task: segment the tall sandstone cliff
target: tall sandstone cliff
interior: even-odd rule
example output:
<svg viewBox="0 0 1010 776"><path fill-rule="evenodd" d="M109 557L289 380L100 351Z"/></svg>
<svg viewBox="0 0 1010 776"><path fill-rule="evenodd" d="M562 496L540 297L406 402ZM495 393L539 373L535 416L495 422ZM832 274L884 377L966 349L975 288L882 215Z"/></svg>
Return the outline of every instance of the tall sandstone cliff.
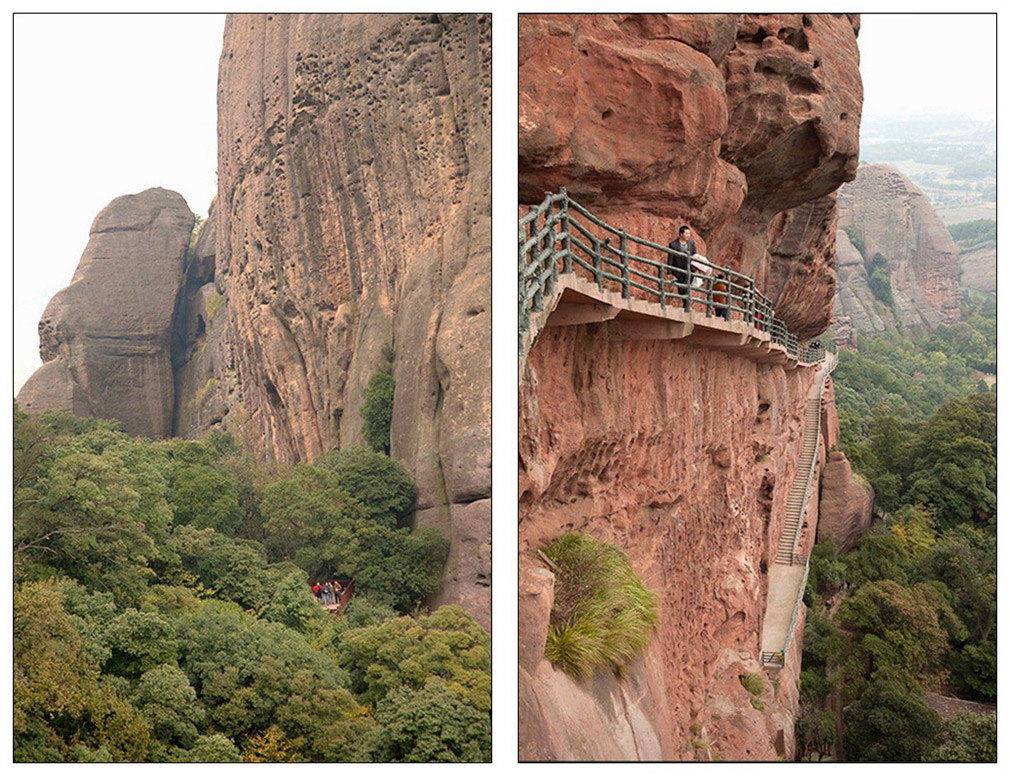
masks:
<svg viewBox="0 0 1010 776"><path fill-rule="evenodd" d="M452 540L438 603L459 602L490 628L490 17L486 15L231 15L226 23L218 84L218 196L183 267L193 217L184 205L172 280L149 290L161 323L157 382L145 383L144 391L157 394L158 418L152 427L123 425L137 433L194 437L221 426L259 443L265 452L285 462L309 461L325 449L361 443L362 392L391 350L395 387L390 454L404 465L418 486L417 523L439 526ZM92 397L78 381L57 386L72 398L75 411ZM99 408L92 402L89 413L122 418L123 405L113 402ZM62 374L82 361L72 354L49 369ZM71 306L83 310L102 297L85 295ZM92 333L106 324L97 311Z"/></svg>
<svg viewBox="0 0 1010 776"><path fill-rule="evenodd" d="M758 658L770 563L784 525L786 496L798 469L805 400L816 370L760 364L676 340L615 341L605 323L546 328L532 347L520 378L520 757L531 759L689 759L717 755L743 761L792 755L802 617L778 684L758 711L738 678L760 670ZM857 51L858 16L798 15L623 15L519 17L519 203L533 203L561 187L609 223L665 245L685 222L699 235L699 252L753 276L790 329L805 337L823 333L831 319L837 187L856 173L862 92ZM599 673L591 682L574 681L542 659L554 579L534 553L548 538L577 530L622 546L640 577L658 596L660 628L642 659L621 679ZM812 525L801 533L800 552L813 544Z"/></svg>
<svg viewBox="0 0 1010 776"><path fill-rule="evenodd" d="M843 230L838 231L838 289L834 310L836 322L844 329L873 334L898 326L913 331L931 331L942 323L950 323L959 316L960 298L958 250L946 227L921 190L899 171L885 164L865 164L858 168L855 180L844 185L838 193L839 227L855 227L865 245L862 255ZM875 299L869 287L866 263L879 252L889 263L894 304L892 309Z"/></svg>

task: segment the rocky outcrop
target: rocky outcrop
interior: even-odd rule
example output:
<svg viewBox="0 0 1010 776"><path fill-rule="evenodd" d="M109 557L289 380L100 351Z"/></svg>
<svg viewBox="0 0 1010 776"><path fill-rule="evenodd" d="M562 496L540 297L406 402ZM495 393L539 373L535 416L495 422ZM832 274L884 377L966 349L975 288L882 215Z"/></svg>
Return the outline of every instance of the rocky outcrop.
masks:
<svg viewBox="0 0 1010 776"><path fill-rule="evenodd" d="M996 247L995 242L987 242L983 244L961 251L959 257L961 271L960 284L962 288L983 292L995 295L997 290L996 277Z"/></svg>
<svg viewBox="0 0 1010 776"><path fill-rule="evenodd" d="M391 355L395 388L390 450L418 484L417 523L438 526L451 537L451 549L437 603L460 603L490 627L490 62L490 15L232 15L226 23L218 86L218 197L184 265L193 219L180 196L158 190L117 200L100 214L74 283L53 300L41 325L44 366L19 395L25 408L70 407L77 413L119 418L125 430L144 435L198 437L218 427L283 462L310 461L324 449L361 444L361 393Z"/></svg>
<svg viewBox="0 0 1010 776"><path fill-rule="evenodd" d="M545 328L529 352L520 376L520 580L540 566L534 551L560 532L581 531L624 548L641 580L660 597L660 629L628 684L606 677L579 684L559 675L542 657L520 668L520 745L528 757L635 759L651 756L653 735L662 759L774 759L792 754L797 674L787 667L756 708L739 677L761 670L758 661L769 569L785 520L785 501L799 462L805 402L815 371L756 364L736 355L669 340L624 341L601 323ZM855 175L862 96L856 42L859 18L846 15L638 15L520 16L519 129L520 203L532 203L563 186L604 221L665 245L683 222L697 233L700 253L753 276L790 329L807 338L827 329L834 294L835 188ZM538 633L544 598L520 588L520 627ZM787 662L799 664L802 617ZM801 533L801 552L808 551L813 536ZM520 633L523 654L536 651ZM627 710L622 722L614 721L613 708Z"/></svg>
<svg viewBox="0 0 1010 776"><path fill-rule="evenodd" d="M893 312L874 300L865 283L865 273L856 270L854 257L848 249L850 268L843 279L840 271L840 291L836 305L836 315L849 317L856 329L869 333L893 326L891 320L909 330L930 331L942 323L951 323L960 316L960 296L957 249L946 227L920 189L897 170L885 164L867 164L859 167L856 179L841 188L838 195L839 226L856 226L865 245L863 256L869 262L878 252L889 262L891 286L894 300Z"/></svg>
<svg viewBox="0 0 1010 776"><path fill-rule="evenodd" d="M171 434L174 398L171 346L177 296L182 284L185 255L195 219L180 194L157 188L113 200L94 220L87 245L70 285L55 295L47 307L39 324L41 367L25 384L17 396L20 408L32 412L66 408L81 416L117 418L125 432L146 437L163 437Z"/></svg>
<svg viewBox="0 0 1010 776"><path fill-rule="evenodd" d="M519 131L520 203L532 203L562 186L604 220L666 245L684 222L699 236L699 250L718 262L756 277L759 286L772 300L780 317L802 337L819 333L829 325L833 292L833 190L856 173L862 95L856 43L858 20L846 15L702 16L616 15L584 16L524 16L520 18Z"/></svg>
<svg viewBox="0 0 1010 776"><path fill-rule="evenodd" d="M418 483L418 521L444 527L454 540L441 601L465 601L486 626L490 624L490 23L489 15L236 15L227 20L219 79L219 181L214 288L225 300L227 357L210 368L211 391L222 390L226 412L252 427L276 458L302 462L331 447L361 444L361 393L392 347L395 389L391 452ZM191 428L199 431L219 415L211 408ZM201 389L202 373L195 375L187 392Z"/></svg>
<svg viewBox="0 0 1010 776"><path fill-rule="evenodd" d="M734 670L756 671L768 570L785 521L785 501L799 461L805 399L813 371L762 366L740 357L672 341L611 342L605 324L546 328L530 352L520 391L520 569L539 567L534 551L561 532L579 531L616 544L627 552L638 575L659 596L660 628L646 657L642 685L650 691L629 693L662 743L662 758L691 759L690 726L707 725L716 731L717 714L727 729L760 730L762 735L737 752L726 737L711 733L711 744L728 759L776 759L776 730L791 730L792 707L783 695L780 718L778 701L769 700L767 716L754 709ZM535 739L538 755L556 759L595 757L603 742L586 743L587 749L543 751L548 743L574 740L539 728L575 712L565 699L579 698L579 724L591 729L585 719L597 712L604 721L613 700L595 708L591 698L617 698L610 689L596 691L596 679L581 696L541 658L527 671L541 711L536 719L520 719L520 742ZM630 731L616 759L636 759L642 753ZM523 610L527 598L520 589L520 624L526 629L537 614ZM552 702L545 685L568 688ZM726 649L736 657L724 666L718 661ZM731 706L743 716L731 725Z"/></svg>
<svg viewBox="0 0 1010 776"><path fill-rule="evenodd" d="M820 507L817 530L817 541L832 540L840 553L850 551L870 528L873 514L873 491L868 484L859 482L854 478L851 466L844 453L836 450L829 453L821 477Z"/></svg>
<svg viewBox="0 0 1010 776"><path fill-rule="evenodd" d="M869 286L869 278L863 256L853 244L844 230L838 230L836 236L837 241L836 248L838 285L834 303L834 318L836 325L843 323L848 327L845 331L846 339L850 338L849 330L870 334L879 333L896 326L895 318L892 310L874 296Z"/></svg>

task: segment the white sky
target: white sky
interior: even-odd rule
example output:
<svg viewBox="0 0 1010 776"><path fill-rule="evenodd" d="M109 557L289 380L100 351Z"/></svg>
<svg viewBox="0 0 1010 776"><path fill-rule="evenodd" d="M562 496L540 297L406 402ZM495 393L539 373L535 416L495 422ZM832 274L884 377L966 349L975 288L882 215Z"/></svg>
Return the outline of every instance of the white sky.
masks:
<svg viewBox="0 0 1010 776"><path fill-rule="evenodd" d="M39 366L37 324L54 293L69 284L85 246L94 217L115 197L159 186L181 193L192 211L205 217L216 190L216 107L217 71L224 29L224 15L15 15L14 19L14 393Z"/></svg>
<svg viewBox="0 0 1010 776"><path fill-rule="evenodd" d="M993 120L996 116L996 14L862 14L858 41L860 52L860 67L864 88L863 120L873 116L915 114L968 115L975 120Z"/></svg>
<svg viewBox="0 0 1010 776"><path fill-rule="evenodd" d="M192 210L204 216L216 189L216 83L224 20L220 15L19 15L14 18L14 221L13 380L15 393L39 365L37 323L50 298L69 283L86 243L93 218L115 197L158 186L181 192ZM900 113L963 113L979 119L995 117L995 15L908 14L863 14L859 42L865 102L863 116ZM515 82L515 43L495 52L495 123L496 150L514 148ZM514 7L496 15L496 41L506 25L514 25ZM497 174L498 190L514 201L514 184Z"/></svg>

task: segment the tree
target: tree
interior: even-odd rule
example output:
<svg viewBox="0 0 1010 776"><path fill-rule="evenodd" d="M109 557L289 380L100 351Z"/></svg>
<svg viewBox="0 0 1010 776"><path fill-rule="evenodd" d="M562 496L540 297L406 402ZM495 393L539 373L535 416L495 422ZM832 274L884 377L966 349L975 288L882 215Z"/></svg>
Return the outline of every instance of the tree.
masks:
<svg viewBox="0 0 1010 776"><path fill-rule="evenodd" d="M944 762L996 762L996 752L997 730L995 713L982 714L962 711L955 714L943 723L941 742L935 753L935 759Z"/></svg>
<svg viewBox="0 0 1010 776"><path fill-rule="evenodd" d="M933 588L922 583L906 588L890 580L867 583L845 598L840 605L836 617L847 628L861 633L856 650L870 665L868 673L871 677L900 677L907 674L922 684L938 685L947 678L946 662L951 652L951 639L964 636L964 628L948 605Z"/></svg>
<svg viewBox="0 0 1010 776"><path fill-rule="evenodd" d="M296 631L304 633L314 625L318 629L328 618L314 598L309 587L304 572L298 571L286 576L277 587L263 614L264 619L274 622L278 622Z"/></svg>
<svg viewBox="0 0 1010 776"><path fill-rule="evenodd" d="M882 761L919 762L929 759L934 750L941 724L940 716L922 701L921 696L900 682L892 680L873 681L858 701L846 709L843 747L845 759L856 761Z"/></svg>
<svg viewBox="0 0 1010 776"><path fill-rule="evenodd" d="M239 751L231 740L223 734L217 733L208 735L200 735L192 748L188 750L177 750L174 762L208 762L212 763L233 762L241 762Z"/></svg>
<svg viewBox="0 0 1010 776"><path fill-rule="evenodd" d="M264 734L274 724L281 729L295 759L354 759L368 722L361 719L364 711L344 687L348 675L327 654L312 647L301 634L279 623L256 620L230 604L213 601L182 621L179 628L179 662L208 712L208 721L219 731L238 742Z"/></svg>
<svg viewBox="0 0 1010 776"><path fill-rule="evenodd" d="M137 605L152 574L146 559L156 552L152 541L136 518L141 498L133 486L135 481L116 456L107 453L69 452L55 447L52 459L31 484L25 483L20 490L14 517L14 558L16 579L51 576L58 570L92 588L111 592L121 604Z"/></svg>
<svg viewBox="0 0 1010 776"><path fill-rule="evenodd" d="M405 616L364 628L348 630L341 637L340 660L350 673L350 686L363 703L375 704L392 690L404 684L418 691L430 677L438 677L444 680L448 689L481 711L490 711L490 636L472 617L458 606L441 606L434 614L416 618Z"/></svg>
<svg viewBox="0 0 1010 776"><path fill-rule="evenodd" d="M103 639L110 649L110 655L104 666L106 672L132 679L138 678L145 672L174 659L176 647L173 627L155 613L127 610L112 620Z"/></svg>
<svg viewBox="0 0 1010 776"><path fill-rule="evenodd" d="M376 718L380 726L371 740L370 753L374 762L489 762L491 754L490 743L490 713L479 711L447 688L443 680L429 679L421 689L414 689L404 686L396 688L377 705Z"/></svg>
<svg viewBox="0 0 1010 776"><path fill-rule="evenodd" d="M100 681L98 666L89 656L71 618L63 608L63 595L58 582L46 581L16 585L14 591L14 759L21 762L54 762L78 760L142 761L147 753L149 731L145 722L126 700L119 696L111 685Z"/></svg>
<svg viewBox="0 0 1010 776"><path fill-rule="evenodd" d="M133 704L147 721L151 729L152 741L161 745L155 749L157 761L166 761L173 747L185 750L194 746L206 714L198 702L195 693L184 672L174 665L164 664L146 671L142 676L131 698Z"/></svg>
<svg viewBox="0 0 1010 776"><path fill-rule="evenodd" d="M330 451L318 459L318 465L332 473L336 486L353 497L363 505L369 517L391 528L396 527L413 509L416 496L416 488L404 469L398 462L384 455L358 447Z"/></svg>
<svg viewBox="0 0 1010 776"><path fill-rule="evenodd" d="M212 528L226 534L233 532L243 516L239 501L240 490L239 483L232 478L208 465L187 463L175 467L172 476L169 500L174 510L176 524L191 525L197 528Z"/></svg>
<svg viewBox="0 0 1010 776"><path fill-rule="evenodd" d="M367 444L374 450L388 455L390 451L390 430L392 417L395 383L390 373L378 372L372 376L367 387L362 395L361 415L364 420L362 434Z"/></svg>

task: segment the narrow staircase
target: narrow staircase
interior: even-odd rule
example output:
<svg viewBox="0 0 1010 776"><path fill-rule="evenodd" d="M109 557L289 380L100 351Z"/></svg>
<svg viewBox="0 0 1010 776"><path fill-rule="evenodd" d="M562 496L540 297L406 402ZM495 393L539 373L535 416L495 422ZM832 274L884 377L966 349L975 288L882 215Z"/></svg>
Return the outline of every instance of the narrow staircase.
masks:
<svg viewBox="0 0 1010 776"><path fill-rule="evenodd" d="M821 386L816 382L808 394L804 425L804 439L798 470L787 498L785 526L781 535L775 558L775 563L792 564L800 530L803 523L807 493L810 483L810 478L819 440L819 420L821 400Z"/></svg>

